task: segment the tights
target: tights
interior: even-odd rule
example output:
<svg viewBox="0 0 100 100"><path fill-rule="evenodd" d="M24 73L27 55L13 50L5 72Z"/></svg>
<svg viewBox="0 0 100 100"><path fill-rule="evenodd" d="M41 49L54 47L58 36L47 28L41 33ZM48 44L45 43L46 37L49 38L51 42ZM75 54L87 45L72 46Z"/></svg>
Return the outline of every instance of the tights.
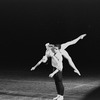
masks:
<svg viewBox="0 0 100 100"><path fill-rule="evenodd" d="M62 71L60 71L56 73L53 78L54 78L55 83L58 95L59 94L60 95L64 95L64 87L62 81ZM52 69L55 70L55 69L56 68Z"/></svg>

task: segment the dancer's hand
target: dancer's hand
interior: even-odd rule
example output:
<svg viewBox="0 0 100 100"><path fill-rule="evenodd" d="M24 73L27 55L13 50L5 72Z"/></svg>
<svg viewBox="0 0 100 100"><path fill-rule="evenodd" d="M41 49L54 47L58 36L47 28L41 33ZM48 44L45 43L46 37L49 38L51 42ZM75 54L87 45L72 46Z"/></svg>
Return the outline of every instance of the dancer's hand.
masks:
<svg viewBox="0 0 100 100"><path fill-rule="evenodd" d="M85 34L84 34L80 36L80 39L82 39L87 35Z"/></svg>
<svg viewBox="0 0 100 100"><path fill-rule="evenodd" d="M76 73L80 76L81 76L80 72L76 69L73 71Z"/></svg>
<svg viewBox="0 0 100 100"><path fill-rule="evenodd" d="M55 75L52 73L48 75L50 76L49 77L51 78Z"/></svg>
<svg viewBox="0 0 100 100"><path fill-rule="evenodd" d="M30 71L35 70L36 67L32 67L31 69L32 70Z"/></svg>

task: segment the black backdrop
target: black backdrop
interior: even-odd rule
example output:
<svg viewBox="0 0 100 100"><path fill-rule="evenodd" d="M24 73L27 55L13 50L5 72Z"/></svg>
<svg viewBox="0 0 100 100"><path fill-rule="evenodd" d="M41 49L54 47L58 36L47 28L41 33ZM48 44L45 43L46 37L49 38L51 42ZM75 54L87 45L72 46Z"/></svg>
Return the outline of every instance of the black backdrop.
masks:
<svg viewBox="0 0 100 100"><path fill-rule="evenodd" d="M66 49L69 53L78 69L80 70L83 75L83 76L88 75L99 75L99 69L100 63L99 65L100 47L100 12L99 14L100 7L99 5L100 1L94 0L62 0L8 0L10 1L5 0L1 0L0 3L0 69L1 67L0 72L5 75L5 73L10 74L12 73L18 75L18 73L22 74L24 73L32 75L33 72L30 72L30 68L33 66L41 59L45 52L45 43L49 42L52 43L63 43L72 40L76 38L80 35L85 33L88 35L82 40L81 40L76 44L72 46L68 47L68 49ZM50 65L50 61L48 61L48 64L41 64L40 67L33 73L48 73L52 70ZM64 59L64 70L65 68L64 74L69 74L70 76L73 72L73 71L70 67L66 59ZM45 66L49 66L48 68Z"/></svg>

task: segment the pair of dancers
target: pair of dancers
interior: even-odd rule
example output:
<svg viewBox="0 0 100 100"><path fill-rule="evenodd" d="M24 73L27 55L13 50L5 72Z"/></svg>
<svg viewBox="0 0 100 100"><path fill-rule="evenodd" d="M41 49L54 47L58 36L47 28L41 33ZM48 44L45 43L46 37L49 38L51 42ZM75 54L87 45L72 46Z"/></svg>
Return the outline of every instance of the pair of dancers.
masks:
<svg viewBox="0 0 100 100"><path fill-rule="evenodd" d="M64 56L68 61L70 65L74 70L74 72L78 74L80 77L81 75L79 71L76 67L72 60L72 59L66 50L65 50L67 47L76 43L81 39L83 39L86 35L87 34L82 34L84 35L81 35L77 38L71 41L58 45L56 45L48 43L45 44L46 48L46 50L45 54L41 60L33 67L32 66L31 71L33 70L43 62L44 63L46 63L48 59L48 57L52 57L51 58L52 61L51 61L53 69L53 72L50 74L49 75L50 78L54 78L55 83L57 91L57 97L53 98L53 100L64 100L64 86L62 80L63 63L63 57L61 56Z"/></svg>

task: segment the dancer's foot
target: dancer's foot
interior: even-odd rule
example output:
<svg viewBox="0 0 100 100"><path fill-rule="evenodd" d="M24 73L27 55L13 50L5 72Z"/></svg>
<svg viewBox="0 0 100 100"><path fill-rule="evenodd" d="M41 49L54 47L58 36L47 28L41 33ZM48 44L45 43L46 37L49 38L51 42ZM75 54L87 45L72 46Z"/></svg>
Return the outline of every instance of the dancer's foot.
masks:
<svg viewBox="0 0 100 100"><path fill-rule="evenodd" d="M53 99L53 100L57 100L58 99L60 95L58 95L54 98Z"/></svg>
<svg viewBox="0 0 100 100"><path fill-rule="evenodd" d="M64 97L61 95L60 95L57 100L64 100Z"/></svg>

